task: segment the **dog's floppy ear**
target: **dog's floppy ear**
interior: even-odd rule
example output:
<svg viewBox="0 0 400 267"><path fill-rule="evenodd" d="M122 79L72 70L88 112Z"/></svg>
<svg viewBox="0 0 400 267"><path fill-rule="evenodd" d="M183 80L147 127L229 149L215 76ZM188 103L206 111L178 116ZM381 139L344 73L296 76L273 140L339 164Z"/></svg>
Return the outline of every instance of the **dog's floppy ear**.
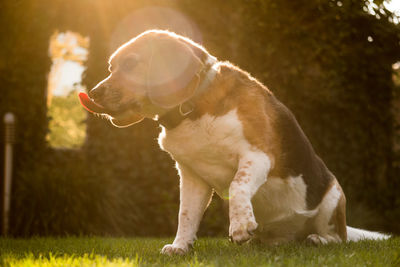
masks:
<svg viewBox="0 0 400 267"><path fill-rule="evenodd" d="M193 94L199 82L199 77L198 73L202 68L204 64L196 53L199 48L195 47L191 44L177 38L160 38L152 42L152 51L147 74L147 84L148 96L152 103L163 108L172 108L188 100Z"/></svg>

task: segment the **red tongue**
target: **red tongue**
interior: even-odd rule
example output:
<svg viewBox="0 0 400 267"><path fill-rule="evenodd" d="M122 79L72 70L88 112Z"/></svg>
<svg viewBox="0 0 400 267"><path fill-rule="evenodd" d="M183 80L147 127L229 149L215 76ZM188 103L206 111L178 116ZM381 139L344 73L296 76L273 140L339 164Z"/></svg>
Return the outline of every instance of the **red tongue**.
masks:
<svg viewBox="0 0 400 267"><path fill-rule="evenodd" d="M102 106L92 101L86 93L82 92L80 92L79 95L80 102L84 108L90 112L95 113L106 113L106 109Z"/></svg>

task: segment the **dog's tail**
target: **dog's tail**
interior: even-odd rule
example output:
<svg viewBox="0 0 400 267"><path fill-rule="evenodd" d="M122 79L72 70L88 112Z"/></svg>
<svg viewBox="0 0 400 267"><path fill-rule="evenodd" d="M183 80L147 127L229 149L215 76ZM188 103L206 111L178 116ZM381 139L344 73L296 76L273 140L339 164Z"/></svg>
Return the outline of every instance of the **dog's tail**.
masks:
<svg viewBox="0 0 400 267"><path fill-rule="evenodd" d="M359 229L348 226L347 227L347 241L356 241L369 239L376 240L385 240L390 238L391 236L389 235L376 232Z"/></svg>

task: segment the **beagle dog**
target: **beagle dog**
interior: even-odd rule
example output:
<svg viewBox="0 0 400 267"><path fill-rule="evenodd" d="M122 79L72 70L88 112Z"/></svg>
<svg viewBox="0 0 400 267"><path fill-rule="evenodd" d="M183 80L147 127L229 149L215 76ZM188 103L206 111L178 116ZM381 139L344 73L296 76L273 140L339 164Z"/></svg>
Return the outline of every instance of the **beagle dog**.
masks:
<svg viewBox="0 0 400 267"><path fill-rule="evenodd" d="M337 180L316 153L290 110L277 99L272 92L248 73L227 62L220 62L202 47L191 40L168 31L152 30L143 33L124 44L113 53L109 61L110 75L89 92L89 97L84 93L80 94L82 104L93 113L106 114L116 127L126 127L147 118L157 120L162 129L158 139L161 149L167 151L175 161L180 178L180 201L178 230L174 242L163 247L161 252L168 255L186 253L194 242L200 222L214 192L229 202L229 236L234 243L243 243L255 237L269 244L303 240L318 244L366 238L375 239L386 239L387 235L353 228L346 226L346 198Z"/></svg>

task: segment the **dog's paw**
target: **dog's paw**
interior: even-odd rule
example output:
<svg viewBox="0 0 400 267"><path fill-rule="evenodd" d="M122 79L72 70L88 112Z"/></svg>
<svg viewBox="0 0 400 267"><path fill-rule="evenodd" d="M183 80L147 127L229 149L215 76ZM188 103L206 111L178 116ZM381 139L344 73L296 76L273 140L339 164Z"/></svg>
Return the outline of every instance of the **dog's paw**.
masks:
<svg viewBox="0 0 400 267"><path fill-rule="evenodd" d="M253 233L256 229L258 225L255 220L254 218L251 219L246 221L240 222L242 221L235 221L231 222L230 226L229 231L230 240L235 243L243 243L249 240L253 237Z"/></svg>
<svg viewBox="0 0 400 267"><path fill-rule="evenodd" d="M323 245L328 243L327 239L317 234L311 234L307 236L306 241L308 243L314 245Z"/></svg>
<svg viewBox="0 0 400 267"><path fill-rule="evenodd" d="M168 244L164 246L161 251L161 254L170 255L182 255L186 254L189 250L189 246L183 247L176 245L172 244Z"/></svg>

